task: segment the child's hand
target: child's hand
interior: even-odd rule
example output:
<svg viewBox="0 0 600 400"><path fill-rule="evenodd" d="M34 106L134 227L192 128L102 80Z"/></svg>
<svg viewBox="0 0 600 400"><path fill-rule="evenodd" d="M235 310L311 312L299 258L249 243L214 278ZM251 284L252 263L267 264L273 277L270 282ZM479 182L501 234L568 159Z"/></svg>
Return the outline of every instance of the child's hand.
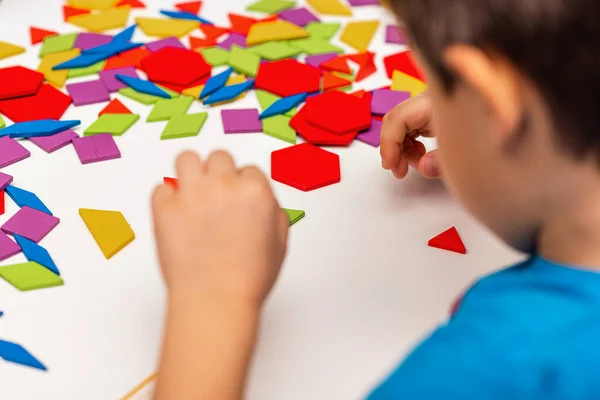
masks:
<svg viewBox="0 0 600 400"><path fill-rule="evenodd" d="M436 151L427 153L424 145L416 139L421 136L426 137L435 137L434 133L430 130L431 112L432 114L430 99L426 92L399 105L387 114L384 119L381 137L381 149L382 165L384 169L391 170L396 178L401 179L407 176L409 165L419 170L424 177L431 178L439 177L440 174L436 158Z"/></svg>
<svg viewBox="0 0 600 400"><path fill-rule="evenodd" d="M190 299L243 302L252 306L260 307L274 284L285 255L289 222L287 215L280 208L274 196L267 179L257 168L249 167L237 170L231 156L224 152L214 152L203 164L196 153L186 152L179 156L176 163L179 185L178 191L162 184L153 194L153 208L155 231L160 262L170 295L183 294Z"/></svg>

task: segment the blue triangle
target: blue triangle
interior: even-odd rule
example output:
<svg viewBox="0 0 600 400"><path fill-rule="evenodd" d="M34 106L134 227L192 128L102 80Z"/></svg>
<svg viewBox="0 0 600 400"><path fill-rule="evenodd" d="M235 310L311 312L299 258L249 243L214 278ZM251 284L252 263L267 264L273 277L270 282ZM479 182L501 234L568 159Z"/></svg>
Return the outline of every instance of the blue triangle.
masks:
<svg viewBox="0 0 600 400"><path fill-rule="evenodd" d="M295 95L279 99L273 103L265 110L260 114L259 118L262 119L270 117L277 115L284 114L300 104L305 101L307 96L306 92L301 94Z"/></svg>
<svg viewBox="0 0 600 400"><path fill-rule="evenodd" d="M226 101L234 99L252 87L254 83L254 79L251 79L239 84L229 86L225 86L218 90L206 99L204 100L203 104L209 105Z"/></svg>
<svg viewBox="0 0 600 400"><path fill-rule="evenodd" d="M30 240L15 234L14 237L28 261L36 262L41 265L45 267L60 277L60 273L58 269L50 255L46 249L34 242Z"/></svg>
<svg viewBox="0 0 600 400"><path fill-rule="evenodd" d="M20 207L28 206L29 207L46 213L50 215L53 215L49 209L45 205L35 194L26 190L10 185L5 188L6 192L13 201Z"/></svg>
<svg viewBox="0 0 600 400"><path fill-rule="evenodd" d="M191 20L200 22L204 24L213 25L213 23L192 13L181 11L176 11L160 10L160 13L168 17L176 19Z"/></svg>
<svg viewBox="0 0 600 400"><path fill-rule="evenodd" d="M133 77L123 75L119 74L116 74L116 78L131 88L140 93L146 94L168 99L171 99L171 96L166 92L157 86L153 83L149 81Z"/></svg>
<svg viewBox="0 0 600 400"><path fill-rule="evenodd" d="M51 119L46 119L44 120L39 120L16 123L6 128L0 130L0 137L9 136L12 138L28 138L42 136L49 136L72 128L79 125L82 121L77 120L59 121Z"/></svg>
<svg viewBox="0 0 600 400"><path fill-rule="evenodd" d="M0 340L0 357L6 361L46 371L47 369L44 365L31 354L24 348L20 345L10 342Z"/></svg>
<svg viewBox="0 0 600 400"><path fill-rule="evenodd" d="M206 98L205 97L210 95L223 87L226 83L234 69L230 68L210 78L206 83L198 99Z"/></svg>

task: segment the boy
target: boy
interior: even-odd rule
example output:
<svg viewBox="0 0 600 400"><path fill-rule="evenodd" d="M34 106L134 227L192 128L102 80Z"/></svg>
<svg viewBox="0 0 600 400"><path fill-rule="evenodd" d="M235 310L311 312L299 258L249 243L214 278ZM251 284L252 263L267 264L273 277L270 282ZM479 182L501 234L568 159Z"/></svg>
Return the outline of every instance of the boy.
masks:
<svg viewBox="0 0 600 400"><path fill-rule="evenodd" d="M416 55L428 78L430 92L398 107L386 117L381 146L383 166L402 179L412 164L427 176L436 176L441 170L450 189L472 214L512 247L533 254L528 261L485 278L467 292L456 314L421 344L380 387L375 389L368 399L600 399L600 201L600 113L600 2L591 0L395 0L393 8L407 24ZM287 220L270 191L267 179L254 168L236 170L230 155L215 152L203 164L195 154L185 153L177 161L180 191L163 186L157 189L153 201L158 250L169 292L165 341L156 392L157 399L242 399L244 383L253 349L261 306L276 279L286 248ZM439 150L427 156L417 137L437 135Z"/></svg>

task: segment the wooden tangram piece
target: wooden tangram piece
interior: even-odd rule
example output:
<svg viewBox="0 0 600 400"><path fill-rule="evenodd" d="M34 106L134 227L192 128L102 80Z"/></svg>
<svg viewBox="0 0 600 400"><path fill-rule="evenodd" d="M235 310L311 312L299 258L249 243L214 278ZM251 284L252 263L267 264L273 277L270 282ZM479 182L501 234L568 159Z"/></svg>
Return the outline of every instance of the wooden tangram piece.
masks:
<svg viewBox="0 0 600 400"><path fill-rule="evenodd" d="M411 97L417 96L423 92L427 89L427 84L416 78L397 70L393 71L391 90L398 91L406 91L411 93Z"/></svg>
<svg viewBox="0 0 600 400"><path fill-rule="evenodd" d="M116 254L135 239L135 235L129 224L121 212L89 209L80 209L79 213L85 224L106 258L109 259Z"/></svg>
<svg viewBox="0 0 600 400"><path fill-rule="evenodd" d="M321 14L326 15L352 16L352 12L350 8L344 4L339 0L307 0L307 3L311 6L318 12Z"/></svg>
<svg viewBox="0 0 600 400"><path fill-rule="evenodd" d="M175 8L179 10L180 11L186 12L198 15L202 6L202 1L192 1L190 2L183 2L175 4Z"/></svg>
<svg viewBox="0 0 600 400"><path fill-rule="evenodd" d="M71 18L75 16L87 14L91 13L90 12L90 10L64 5L63 8L63 13L64 21L67 22Z"/></svg>
<svg viewBox="0 0 600 400"><path fill-rule="evenodd" d="M323 75L322 87L322 91L325 92L330 90L348 87L352 85L352 81L338 76L329 71L325 71Z"/></svg>
<svg viewBox="0 0 600 400"><path fill-rule="evenodd" d="M68 4L74 7L91 10L107 10L115 6L118 0L67 0Z"/></svg>
<svg viewBox="0 0 600 400"><path fill-rule="evenodd" d="M461 238L458 232L454 226L446 231L435 237L430 240L427 244L431 247L437 248L466 255L467 251Z"/></svg>
<svg viewBox="0 0 600 400"><path fill-rule="evenodd" d="M30 27L30 32L31 44L34 45L42 42L46 37L59 35L56 31L51 31L38 28L34 27Z"/></svg>
<svg viewBox="0 0 600 400"><path fill-rule="evenodd" d="M231 31L242 35L247 36L252 25L258 22L256 19L246 16L229 13L228 16L231 26Z"/></svg>
<svg viewBox="0 0 600 400"><path fill-rule="evenodd" d="M153 18L139 17L135 19L138 27L148 36L163 38L174 36L180 38L186 35L199 26L199 21L176 19Z"/></svg>
<svg viewBox="0 0 600 400"><path fill-rule="evenodd" d="M425 75L416 63L410 50L390 55L384 58L384 63L388 77L392 79L394 70L398 70L404 72L404 73L420 80L426 82Z"/></svg>
<svg viewBox="0 0 600 400"><path fill-rule="evenodd" d="M359 65L359 69L354 80L358 83L376 72L377 70L374 60L374 53L368 52L365 53L361 53L347 56L349 57L347 58Z"/></svg>
<svg viewBox="0 0 600 400"><path fill-rule="evenodd" d="M37 70L42 73L48 82L60 88L63 86L68 77L69 70L53 70L52 68L57 65L77 57L80 53L80 49L73 49L68 51L56 53L48 54L43 57Z"/></svg>
<svg viewBox="0 0 600 400"><path fill-rule="evenodd" d="M25 52L25 48L2 41L0 41L0 60L16 55L20 54Z"/></svg>
<svg viewBox="0 0 600 400"><path fill-rule="evenodd" d="M251 26L248 35L246 43L249 47L255 45L270 41L289 40L309 37L309 34L303 28L284 20L276 20L278 21L256 23Z"/></svg>
<svg viewBox="0 0 600 400"><path fill-rule="evenodd" d="M100 33L107 30L121 28L127 24L131 8L129 5L115 8L76 16L69 18L68 22L92 32Z"/></svg>
<svg viewBox="0 0 600 400"><path fill-rule="evenodd" d="M379 21L375 20L371 21L353 21L348 23L345 27L339 39L344 43L352 47L359 52L363 52L367 50L372 39L379 25Z"/></svg>

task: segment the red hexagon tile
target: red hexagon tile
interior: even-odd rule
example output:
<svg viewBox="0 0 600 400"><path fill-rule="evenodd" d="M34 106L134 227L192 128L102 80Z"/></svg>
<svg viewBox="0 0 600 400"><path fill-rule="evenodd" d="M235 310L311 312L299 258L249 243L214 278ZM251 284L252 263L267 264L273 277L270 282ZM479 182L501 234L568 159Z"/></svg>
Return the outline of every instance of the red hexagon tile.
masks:
<svg viewBox="0 0 600 400"><path fill-rule="evenodd" d="M256 88L268 91L282 97L286 97L303 93L312 93L320 90L320 82L321 72L318 68L308 65L300 63L293 59L285 59L279 61L263 63L259 68L255 83Z"/></svg>
<svg viewBox="0 0 600 400"><path fill-rule="evenodd" d="M166 47L144 58L141 63L144 70L147 74L150 81L157 83L164 83L181 86L186 86L208 75L211 71L211 67L205 60L201 54L187 49L171 47Z"/></svg>
<svg viewBox="0 0 600 400"><path fill-rule="evenodd" d="M271 175L272 179L303 191L310 191L340 182L341 178L339 156L308 143L305 143L273 152L271 158Z"/></svg>
<svg viewBox="0 0 600 400"><path fill-rule="evenodd" d="M337 91L331 91L309 98L305 106L305 118L307 122L311 124L339 135L365 130L369 128L371 124L371 114L370 105L365 100L352 95Z"/></svg>

